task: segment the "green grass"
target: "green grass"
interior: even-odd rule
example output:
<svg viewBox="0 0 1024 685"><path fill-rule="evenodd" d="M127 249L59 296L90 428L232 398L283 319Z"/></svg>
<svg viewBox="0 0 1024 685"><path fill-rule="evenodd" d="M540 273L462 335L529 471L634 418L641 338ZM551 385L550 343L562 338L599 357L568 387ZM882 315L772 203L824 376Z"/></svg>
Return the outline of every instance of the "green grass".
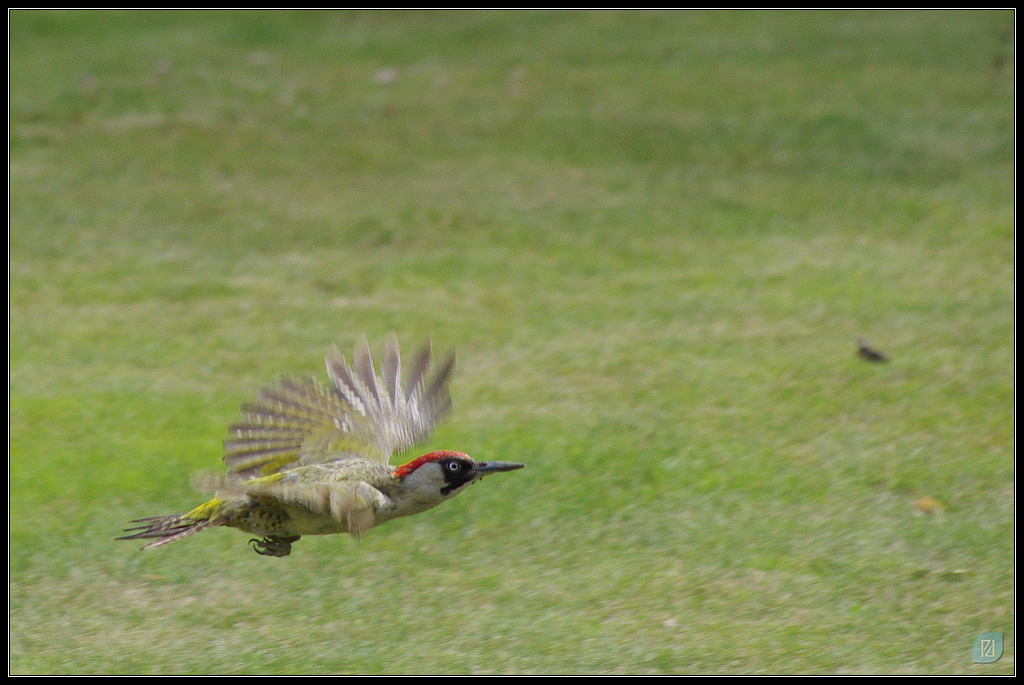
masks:
<svg viewBox="0 0 1024 685"><path fill-rule="evenodd" d="M15 12L10 17L9 669L12 674L846 674L1014 673L1014 14L1007 12ZM364 333L378 350L390 329L409 347L430 335L436 347L458 349L454 415L427 444L528 463L526 470L491 478L441 509L374 529L360 543L341 537L303 539L286 560L255 556L237 531L217 530L150 553L113 539L129 519L192 507L191 475L219 465L220 443L240 404L280 372L323 374L321 358L332 341L347 349ZM971 644L980 632L1004 632L1005 654L994 665L971 664ZM862 336L893 356L887 365L868 365L853 354ZM913 503L926 495L945 503L941 513L922 516Z"/></svg>

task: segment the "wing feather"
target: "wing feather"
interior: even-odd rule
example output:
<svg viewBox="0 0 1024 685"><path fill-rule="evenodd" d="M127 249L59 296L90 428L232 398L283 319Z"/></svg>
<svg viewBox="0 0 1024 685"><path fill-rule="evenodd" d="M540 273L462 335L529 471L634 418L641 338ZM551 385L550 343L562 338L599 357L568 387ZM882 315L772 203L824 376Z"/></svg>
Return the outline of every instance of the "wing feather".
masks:
<svg viewBox="0 0 1024 685"><path fill-rule="evenodd" d="M403 390L401 382L401 362L399 349L396 336L392 333L388 337L385 344L385 352L382 364L381 379L391 410L396 410L402 400Z"/></svg>
<svg viewBox="0 0 1024 685"><path fill-rule="evenodd" d="M428 342L421 349L415 359L404 387L407 403L418 399L423 387L424 381L430 362L432 355L431 344Z"/></svg>
<svg viewBox="0 0 1024 685"><path fill-rule="evenodd" d="M365 393L364 401L373 403L373 410L383 409L384 404L374 368L368 342L364 337L357 346L353 354L353 361L356 375L361 382Z"/></svg>
<svg viewBox="0 0 1024 685"><path fill-rule="evenodd" d="M298 466L355 458L361 458L387 464L391 454L400 453L426 438L452 407L447 385L454 365L454 355L450 356L428 382L431 360L430 342L420 350L405 381L401 377L401 358L396 336L392 333L387 340L379 378L375 371L366 339L355 345L351 366L334 345L324 361L332 385L326 386L313 379L284 377L274 386L260 390L253 402L243 405L241 419L230 427L232 437L225 441L224 461L229 472L243 479L255 478Z"/></svg>

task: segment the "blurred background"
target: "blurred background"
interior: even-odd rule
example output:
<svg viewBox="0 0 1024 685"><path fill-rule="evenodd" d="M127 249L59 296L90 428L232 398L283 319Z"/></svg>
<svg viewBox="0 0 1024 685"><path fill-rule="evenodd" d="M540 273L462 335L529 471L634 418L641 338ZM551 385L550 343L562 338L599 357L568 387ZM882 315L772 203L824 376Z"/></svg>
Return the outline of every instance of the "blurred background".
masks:
<svg viewBox="0 0 1024 685"><path fill-rule="evenodd" d="M1014 673L1014 120L1015 14L1011 11L9 11L9 672L13 674L919 674ZM377 352L392 329L407 349L426 339L458 353L451 418L425 446L527 463L526 470L487 480L444 507L375 529L358 542L342 536L306 539L284 560L255 556L239 531L217 530L150 552L114 539L133 517L184 512L206 496L189 485L194 473L220 468L221 443L241 404L283 372L324 376L322 357L333 342L346 351L364 334ZM971 645L982 632L1003 635L1002 657L974 664ZM886 363L858 356L858 339L886 354Z"/></svg>

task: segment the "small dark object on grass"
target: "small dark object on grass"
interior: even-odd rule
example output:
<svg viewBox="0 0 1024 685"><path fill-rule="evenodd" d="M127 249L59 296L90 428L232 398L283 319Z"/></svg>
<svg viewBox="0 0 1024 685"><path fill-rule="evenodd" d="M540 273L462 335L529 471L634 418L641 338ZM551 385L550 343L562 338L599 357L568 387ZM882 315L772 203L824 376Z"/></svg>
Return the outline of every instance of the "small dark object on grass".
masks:
<svg viewBox="0 0 1024 685"><path fill-rule="evenodd" d="M858 355L863 359L874 362L883 362L888 361L888 357L881 352L870 347L862 340L857 340L858 350Z"/></svg>

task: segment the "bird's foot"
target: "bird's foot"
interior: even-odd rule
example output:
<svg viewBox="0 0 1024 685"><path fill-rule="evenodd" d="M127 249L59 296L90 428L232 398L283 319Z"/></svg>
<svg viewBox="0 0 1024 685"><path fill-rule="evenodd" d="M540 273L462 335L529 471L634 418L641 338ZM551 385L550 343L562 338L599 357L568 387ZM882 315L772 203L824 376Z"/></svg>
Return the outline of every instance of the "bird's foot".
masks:
<svg viewBox="0 0 1024 685"><path fill-rule="evenodd" d="M300 536L279 537L275 536L267 536L261 539L251 539L249 542L257 553L265 556L282 557L289 555L291 550L291 543L300 539Z"/></svg>

